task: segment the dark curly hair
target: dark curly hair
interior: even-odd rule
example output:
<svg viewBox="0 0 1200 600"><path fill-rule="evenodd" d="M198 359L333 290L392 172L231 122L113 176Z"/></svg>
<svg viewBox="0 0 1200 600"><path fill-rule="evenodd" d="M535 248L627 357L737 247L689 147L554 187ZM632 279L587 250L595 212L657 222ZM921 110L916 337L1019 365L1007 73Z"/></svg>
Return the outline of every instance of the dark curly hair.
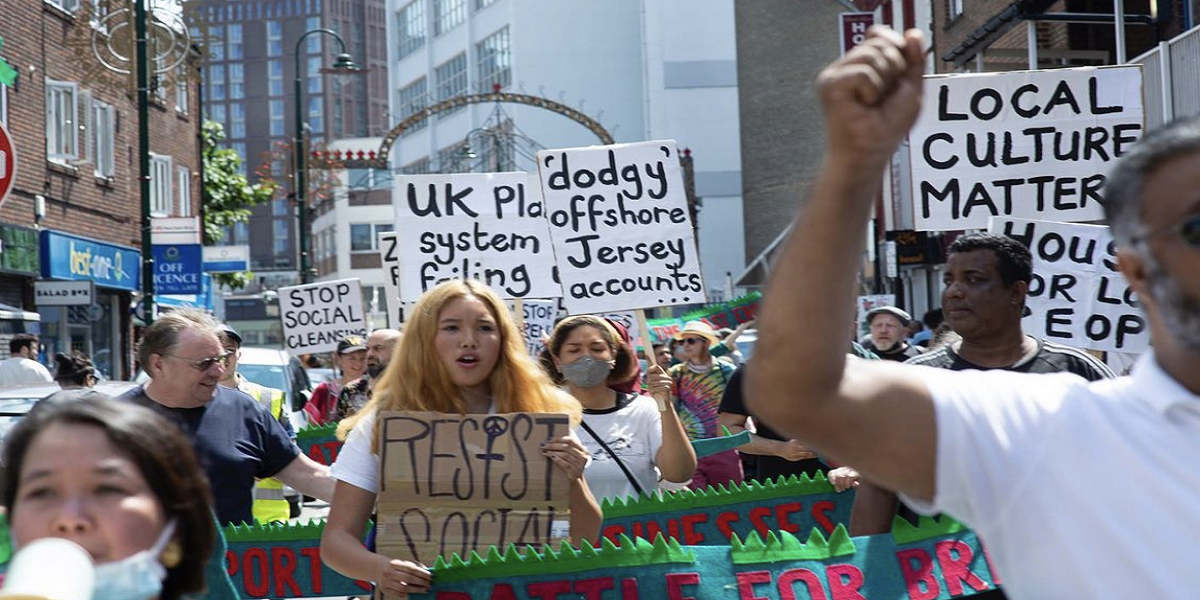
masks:
<svg viewBox="0 0 1200 600"><path fill-rule="evenodd" d="M78 354L69 355L60 352L55 355L57 366L55 374L55 381L64 386L70 385L79 386L87 385L87 378L96 376L96 371L93 362L85 356Z"/></svg>
<svg viewBox="0 0 1200 600"><path fill-rule="evenodd" d="M0 484L10 523L20 519L19 490L20 475L27 451L37 436L51 425L63 423L98 427L104 431L110 443L134 462L162 506L167 519L176 519L175 539L182 545L182 561L168 570L160 600L174 600L205 589L205 565L216 543L216 528L209 485L189 441L179 428L148 408L117 401L90 391L80 399L58 400L53 397L39 402L14 426L4 443Z"/></svg>
<svg viewBox="0 0 1200 600"><path fill-rule="evenodd" d="M1032 268L1032 257L1029 249L1014 238L1003 235L987 233L970 233L957 238L947 249L948 254L985 250L992 250L997 260L997 269L1005 285L1010 286L1018 281L1031 282L1033 273Z"/></svg>

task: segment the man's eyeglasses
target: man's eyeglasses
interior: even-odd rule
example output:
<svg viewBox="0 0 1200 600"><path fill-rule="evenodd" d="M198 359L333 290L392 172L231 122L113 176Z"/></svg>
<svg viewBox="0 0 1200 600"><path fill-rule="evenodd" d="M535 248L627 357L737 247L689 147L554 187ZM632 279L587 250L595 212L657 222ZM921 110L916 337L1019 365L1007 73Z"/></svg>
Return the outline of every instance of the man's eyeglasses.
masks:
<svg viewBox="0 0 1200 600"><path fill-rule="evenodd" d="M1134 238L1137 241L1148 239L1152 237L1156 237L1165 233L1176 233L1184 243L1190 247L1200 249L1200 213L1189 217L1181 223L1172 223L1164 227L1149 231Z"/></svg>
<svg viewBox="0 0 1200 600"><path fill-rule="evenodd" d="M703 338L681 338L681 342L686 345L690 345L694 343L700 343L704 341Z"/></svg>
<svg viewBox="0 0 1200 600"><path fill-rule="evenodd" d="M229 358L232 354L230 351L223 354L196 360L189 359L178 355L170 354L165 355L181 359L186 362L195 369L199 371L207 371L214 365L219 364L223 367L228 365Z"/></svg>

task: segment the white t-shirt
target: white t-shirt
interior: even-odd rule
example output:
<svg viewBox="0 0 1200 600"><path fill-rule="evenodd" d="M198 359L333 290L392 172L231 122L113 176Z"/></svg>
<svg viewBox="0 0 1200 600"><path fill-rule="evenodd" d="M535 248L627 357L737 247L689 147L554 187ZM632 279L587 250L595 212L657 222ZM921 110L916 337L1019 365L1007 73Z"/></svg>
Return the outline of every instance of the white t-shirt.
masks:
<svg viewBox="0 0 1200 600"><path fill-rule="evenodd" d="M1072 374L1033 375L1000 371L954 371L920 368L934 398L937 424L936 493L932 503L903 498L921 512L947 512L978 531L1011 598L1194 598L1195 566L1200 536L1200 399L1165 373L1148 353L1141 358L1130 376L1090 383Z"/></svg>
<svg viewBox="0 0 1200 600"><path fill-rule="evenodd" d="M368 414L349 433L330 471L333 478L373 493L377 493L379 488L380 459L378 454L371 452L371 444L376 418L376 414ZM578 440L577 434L573 431L570 436ZM487 413L494 414L494 404Z"/></svg>
<svg viewBox="0 0 1200 600"><path fill-rule="evenodd" d="M49 371L41 364L33 360L18 356L14 356L0 362L0 387L30 384L52 383L54 380Z"/></svg>
<svg viewBox="0 0 1200 600"><path fill-rule="evenodd" d="M653 399L646 396L635 396L622 394L616 408L600 411L584 410L583 420L620 459L647 494L657 490L658 476L655 465L655 457L662 444L661 416ZM596 439L581 427L580 439L590 453L591 461L584 474L589 487L598 502L604 498L624 498L638 494L622 470Z"/></svg>

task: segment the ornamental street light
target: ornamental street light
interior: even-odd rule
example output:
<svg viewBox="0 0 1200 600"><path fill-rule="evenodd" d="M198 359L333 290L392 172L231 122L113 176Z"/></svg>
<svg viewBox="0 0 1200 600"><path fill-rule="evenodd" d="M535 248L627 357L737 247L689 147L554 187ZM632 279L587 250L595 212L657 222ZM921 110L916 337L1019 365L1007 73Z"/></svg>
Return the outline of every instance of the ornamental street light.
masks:
<svg viewBox="0 0 1200 600"><path fill-rule="evenodd" d="M348 74L362 72L346 51L344 40L334 31L326 28L308 30L297 40L294 53L294 72L295 128L293 140L294 166L294 193L297 208L299 233L298 242L299 266L301 283L310 283L313 278L309 261L308 242L308 209L306 199L306 154L303 143L303 95L300 62L301 46L306 38L314 34L331 35L338 43L340 52L336 55L334 63L331 68L321 69L321 73Z"/></svg>

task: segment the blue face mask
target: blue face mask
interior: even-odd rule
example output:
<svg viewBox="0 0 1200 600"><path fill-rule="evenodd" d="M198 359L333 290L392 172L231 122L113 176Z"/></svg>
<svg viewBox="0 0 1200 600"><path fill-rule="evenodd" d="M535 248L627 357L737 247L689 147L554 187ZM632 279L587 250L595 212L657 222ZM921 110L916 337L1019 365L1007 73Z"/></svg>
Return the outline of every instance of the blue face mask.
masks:
<svg viewBox="0 0 1200 600"><path fill-rule="evenodd" d="M175 523L173 519L164 529L158 540L152 548L134 554L124 559L95 566L95 583L91 598L95 600L146 600L160 596L167 572L159 557L175 530Z"/></svg>

